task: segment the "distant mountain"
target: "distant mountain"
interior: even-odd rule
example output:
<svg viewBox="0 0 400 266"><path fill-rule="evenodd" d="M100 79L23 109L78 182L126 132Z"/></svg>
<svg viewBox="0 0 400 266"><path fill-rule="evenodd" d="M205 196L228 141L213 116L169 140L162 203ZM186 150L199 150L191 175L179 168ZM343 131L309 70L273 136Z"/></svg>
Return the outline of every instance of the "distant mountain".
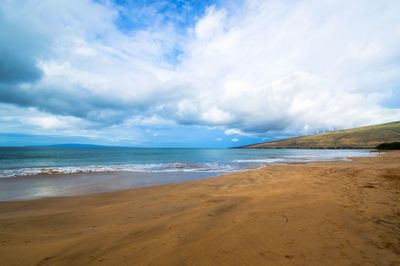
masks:
<svg viewBox="0 0 400 266"><path fill-rule="evenodd" d="M384 143L400 142L400 121L377 125L363 127L318 134L298 137L275 141L261 143L238 147L241 148L282 148L327 149L344 149L346 148L355 149L359 148L364 149L374 148L378 145Z"/></svg>
<svg viewBox="0 0 400 266"><path fill-rule="evenodd" d="M90 144L69 143L65 144L59 144L47 145L31 146L32 147L73 147L77 148L92 147L112 147L110 146L100 145Z"/></svg>

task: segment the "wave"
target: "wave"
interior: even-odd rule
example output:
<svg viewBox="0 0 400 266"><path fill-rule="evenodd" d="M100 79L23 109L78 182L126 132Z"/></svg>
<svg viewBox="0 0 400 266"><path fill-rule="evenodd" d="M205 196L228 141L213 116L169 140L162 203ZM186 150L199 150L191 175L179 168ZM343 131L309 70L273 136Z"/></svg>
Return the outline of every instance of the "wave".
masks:
<svg viewBox="0 0 400 266"><path fill-rule="evenodd" d="M343 161L350 160L346 157L328 157L324 158L318 157L280 157L282 158L277 158L257 159L245 159L235 160L232 162L239 163L261 163L265 164L272 163L304 163L311 162L332 161Z"/></svg>
<svg viewBox="0 0 400 266"><path fill-rule="evenodd" d="M3 178L19 176L42 175L73 174L80 173L88 173L121 172L121 171L128 172L233 172L243 170L236 166L227 164L209 163L189 163L175 162L173 163L137 164L115 165L102 165L80 166L50 167L30 168L10 169L0 170L0 178Z"/></svg>
<svg viewBox="0 0 400 266"><path fill-rule="evenodd" d="M303 163L331 161L350 161L349 157L354 157L352 156L361 157L370 157L375 155L368 153L358 153L354 154L350 153L348 154L340 155L336 154L322 155L288 155L257 159L241 159L233 160L234 163L258 163L262 164L285 163Z"/></svg>
<svg viewBox="0 0 400 266"><path fill-rule="evenodd" d="M0 169L0 178L5 178L22 176L41 175L75 174L78 173L92 173L119 172L123 171L128 172L210 172L225 173L242 171L261 167L266 164L299 163L305 163L327 161L348 160L353 154L340 155L338 154L322 155L294 155L274 156L262 158L237 159L225 162L179 162L157 163L149 163L139 164L141 163L118 165L100 165L78 166L35 167L29 168L5 169ZM371 154L359 154L356 156L371 156Z"/></svg>

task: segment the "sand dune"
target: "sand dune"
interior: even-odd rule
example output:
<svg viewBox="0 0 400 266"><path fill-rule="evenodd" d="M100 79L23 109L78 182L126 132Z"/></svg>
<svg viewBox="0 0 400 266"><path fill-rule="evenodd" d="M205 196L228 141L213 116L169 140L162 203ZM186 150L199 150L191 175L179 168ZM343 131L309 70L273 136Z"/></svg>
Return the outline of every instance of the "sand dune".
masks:
<svg viewBox="0 0 400 266"><path fill-rule="evenodd" d="M80 197L43 199L39 200L0 203L0 251L1 265L212 265L400 265L400 152L391 152L379 157L356 159L352 162L336 162L319 164L275 165L258 170L226 175L198 181Z"/></svg>

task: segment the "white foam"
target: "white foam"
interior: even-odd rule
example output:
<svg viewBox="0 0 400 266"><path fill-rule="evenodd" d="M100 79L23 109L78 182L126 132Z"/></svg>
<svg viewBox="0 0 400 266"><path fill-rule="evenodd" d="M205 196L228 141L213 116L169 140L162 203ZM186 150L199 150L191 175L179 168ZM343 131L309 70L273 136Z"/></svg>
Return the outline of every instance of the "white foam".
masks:
<svg viewBox="0 0 400 266"><path fill-rule="evenodd" d="M229 165L213 163L192 163L174 162L172 163L144 164L109 165L76 166L56 167L28 168L12 169L0 170L0 177L5 178L19 176L42 175L73 174L77 173L116 172L124 171L129 172L230 172L240 170Z"/></svg>
<svg viewBox="0 0 400 266"><path fill-rule="evenodd" d="M134 172L218 172L225 173L241 171L251 169L258 168L266 164L287 163L305 163L323 161L344 160L348 160L347 158L355 155L358 156L371 156L371 154L366 153L364 154L360 153L354 154L350 152L344 154L336 153L332 154L304 155L288 155L263 158L241 159L237 159L227 162L180 162L158 163L133 164L115 165L101 165L79 166L46 167L36 168L0 169L0 178L6 178L20 176L43 175L71 174L80 173L121 172L119 171Z"/></svg>

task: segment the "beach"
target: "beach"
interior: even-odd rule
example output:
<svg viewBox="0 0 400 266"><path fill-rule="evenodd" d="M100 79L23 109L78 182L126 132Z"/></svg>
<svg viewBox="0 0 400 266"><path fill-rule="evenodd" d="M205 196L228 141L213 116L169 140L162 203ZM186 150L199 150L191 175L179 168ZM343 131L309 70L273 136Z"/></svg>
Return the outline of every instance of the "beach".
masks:
<svg viewBox="0 0 400 266"><path fill-rule="evenodd" d="M82 196L47 198L33 200L0 202L0 256L2 265L400 265L400 152L388 152L375 157L354 158L350 161L324 162L305 164L268 165L263 168L192 181Z"/></svg>

